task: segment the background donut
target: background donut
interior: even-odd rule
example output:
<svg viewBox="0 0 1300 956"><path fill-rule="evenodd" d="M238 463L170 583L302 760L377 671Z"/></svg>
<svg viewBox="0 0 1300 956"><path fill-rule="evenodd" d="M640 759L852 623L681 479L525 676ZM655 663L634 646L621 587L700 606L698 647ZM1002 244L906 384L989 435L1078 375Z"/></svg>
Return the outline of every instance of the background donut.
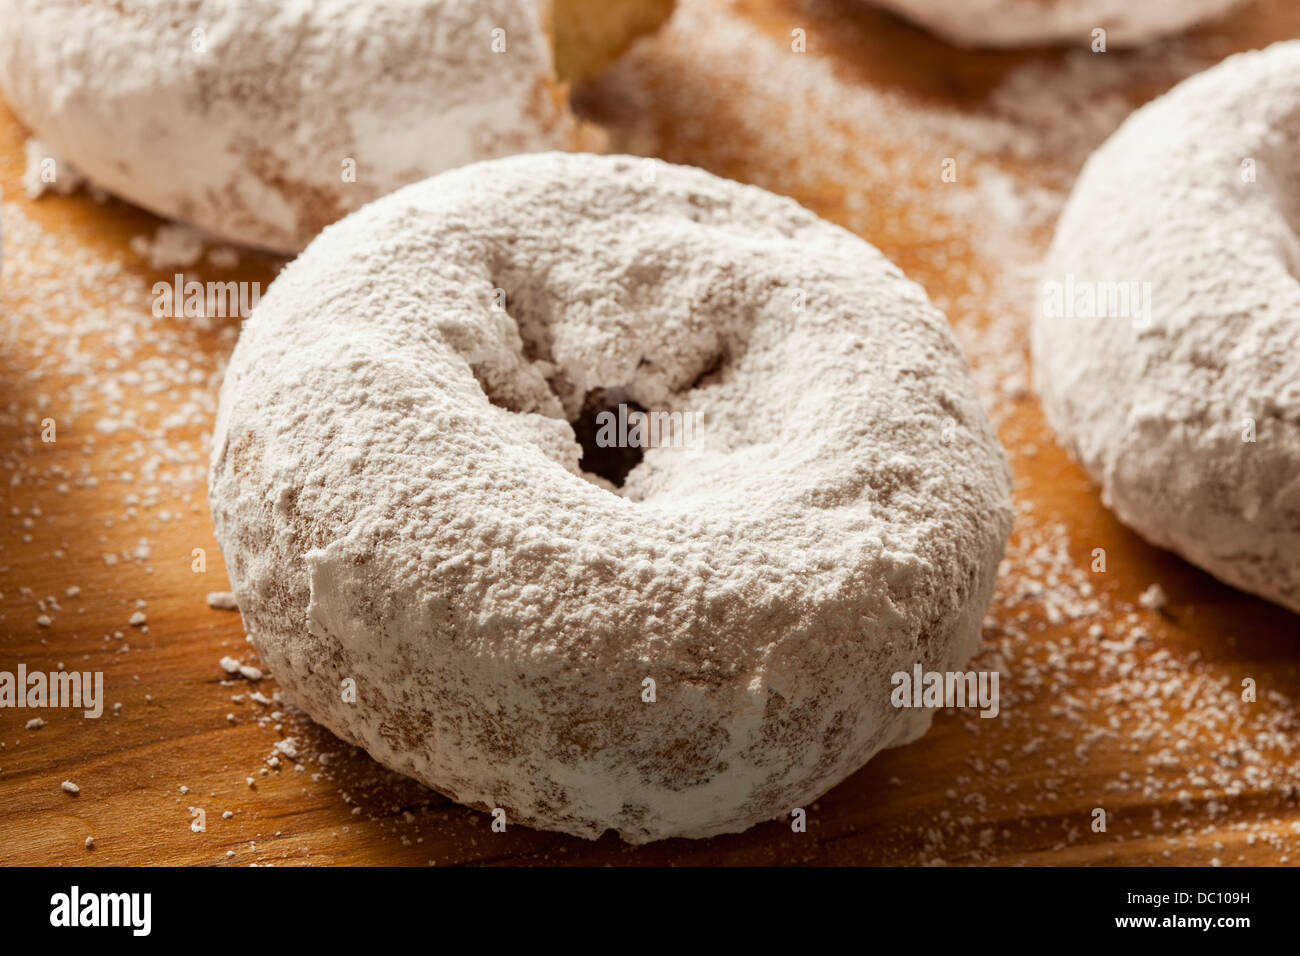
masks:
<svg viewBox="0 0 1300 956"><path fill-rule="evenodd" d="M1107 46L1134 46L1181 31L1225 14L1242 4L1244 0L869 0L919 24L957 45L1003 47L1064 43L1086 47L1093 41L1093 30L1104 29Z"/></svg>
<svg viewBox="0 0 1300 956"><path fill-rule="evenodd" d="M1126 525L1230 583L1300 611L1300 222L1300 176L1293 151L1300 138L1300 41L1230 58L1136 112L1089 160L1063 213L1048 260L1032 338L1035 379L1048 418L1062 440L1101 487L1103 499Z"/></svg>
<svg viewBox="0 0 1300 956"><path fill-rule="evenodd" d="M576 120L567 107L566 84L596 74L636 35L658 26L672 10L672 0L617 0L598 7L582 0L560 0L553 55L550 0L296 0L124 0L113 4L75 0L0 0L0 92L26 126L97 185L163 216L183 220L218 237L282 252L297 252L327 223L406 183L479 159L525 151L599 147L600 133Z"/></svg>

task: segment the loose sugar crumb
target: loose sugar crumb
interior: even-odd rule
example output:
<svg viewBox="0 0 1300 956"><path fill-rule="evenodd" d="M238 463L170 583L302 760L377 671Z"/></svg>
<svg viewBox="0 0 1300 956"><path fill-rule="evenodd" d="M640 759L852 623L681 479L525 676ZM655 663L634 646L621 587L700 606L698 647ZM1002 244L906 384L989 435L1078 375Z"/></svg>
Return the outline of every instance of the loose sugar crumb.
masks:
<svg viewBox="0 0 1300 956"><path fill-rule="evenodd" d="M225 592L208 592L206 599L206 603L210 608L222 610L238 610L235 597L233 593L227 591Z"/></svg>
<svg viewBox="0 0 1300 956"><path fill-rule="evenodd" d="M1158 611L1164 609L1167 604L1167 597L1161 586L1157 583L1153 583L1143 591L1138 600L1141 606L1150 610Z"/></svg>

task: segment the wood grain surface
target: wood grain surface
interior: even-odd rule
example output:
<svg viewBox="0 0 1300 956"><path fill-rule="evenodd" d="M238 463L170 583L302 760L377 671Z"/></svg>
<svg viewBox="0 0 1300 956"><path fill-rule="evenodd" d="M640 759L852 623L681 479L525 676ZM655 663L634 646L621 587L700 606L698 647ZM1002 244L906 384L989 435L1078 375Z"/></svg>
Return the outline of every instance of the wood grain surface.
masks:
<svg viewBox="0 0 1300 956"><path fill-rule="evenodd" d="M257 662L235 613L208 608L204 595L228 588L205 501L206 440L223 361L237 337L238 318L196 323L150 315L150 286L176 270L151 268L129 243L160 223L142 210L81 192L32 200L22 193L24 129L0 105L0 177L7 230L0 388L0 670L103 670L107 708L98 720L68 709L0 710L0 864L1058 864L1277 864L1300 860L1300 620L1147 545L1112 519L1084 474L1056 444L1024 382L1024 320L1033 306L1013 265L1032 267L1078 164L1130 108L1229 53L1300 35L1300 10L1286 0L1251 3L1228 21L1134 52L1088 50L960 51L854 0L689 0L662 34L635 47L616 69L578 97L579 108L611 129L613 148L662 156L785 193L879 245L945 308L973 360L1016 471L1018 522L979 660L1001 673L1003 701L998 719L945 711L922 742L882 754L808 809L806 834L779 820L730 837L629 847L608 835L594 843L514 826L495 834L487 818L386 770L283 705L254 703L251 693L274 695L273 675L255 684L222 672L222 656ZM194 278L270 283L280 260L246 252L233 270L195 265ZM1169 595L1165 609L1139 607L1137 596L1154 581ZM300 759L266 763L285 736L295 740ZM961 171L955 184L939 176L947 157ZM45 418L56 420L57 441L40 440ZM1242 680L1255 681L1257 700L1241 701ZM206 572L192 571L194 548L206 551ZM1106 571L1093 571L1095 549L1105 549ZM1106 831L1094 831L1095 810L1106 811Z"/></svg>

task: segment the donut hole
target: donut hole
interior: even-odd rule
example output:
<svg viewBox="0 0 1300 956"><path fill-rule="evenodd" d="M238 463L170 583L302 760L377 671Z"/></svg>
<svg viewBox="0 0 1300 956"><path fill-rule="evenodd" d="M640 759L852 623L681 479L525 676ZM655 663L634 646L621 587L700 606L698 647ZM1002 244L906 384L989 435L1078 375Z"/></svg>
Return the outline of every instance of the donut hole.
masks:
<svg viewBox="0 0 1300 956"><path fill-rule="evenodd" d="M511 326L498 349L469 368L488 402L511 413L566 420L578 445L577 464L584 477L608 491L621 493L632 471L644 462L648 450L696 443L699 418L690 419L690 394L725 383L747 350L747 343L720 336L667 342L655 348L627 345L632 354L615 352L624 368L616 384L594 385L583 355L556 355L554 329L563 326L564 314L543 282L538 282L529 270L504 257L489 261L490 289L503 291L505 325ZM634 421L641 415L654 419L638 429ZM563 454L559 460L571 468L572 459ZM546 452L556 457L548 439Z"/></svg>
<svg viewBox="0 0 1300 956"><path fill-rule="evenodd" d="M582 450L579 464L583 471L599 476L619 488L623 486L628 475L644 458L644 449L636 445L621 443L610 444L599 441L601 431L609 420L601 413L610 413L616 422L621 417L626 422L635 413L645 413L649 410L629 399L623 389L597 389L587 394L577 419L571 423Z"/></svg>

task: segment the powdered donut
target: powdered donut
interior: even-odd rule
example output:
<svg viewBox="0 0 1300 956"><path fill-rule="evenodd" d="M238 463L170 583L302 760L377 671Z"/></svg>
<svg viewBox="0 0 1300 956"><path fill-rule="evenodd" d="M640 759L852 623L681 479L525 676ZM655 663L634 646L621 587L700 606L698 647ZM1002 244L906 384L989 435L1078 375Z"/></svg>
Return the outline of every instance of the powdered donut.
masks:
<svg viewBox="0 0 1300 956"><path fill-rule="evenodd" d="M1300 196L1300 173L1293 150L1300 139L1300 41L1229 58L1138 111L1090 158L1062 215L1050 254L1032 340L1037 384L1049 420L1065 444L1100 485L1104 500L1126 525L1230 583L1300 611Z"/></svg>
<svg viewBox="0 0 1300 956"><path fill-rule="evenodd" d="M1091 44L1094 29L1105 29L1107 47L1136 45L1185 30L1226 13L1244 0L870 0L876 4L896 12L959 45L1004 47L1054 43Z"/></svg>
<svg viewBox="0 0 1300 956"><path fill-rule="evenodd" d="M159 214L186 221L224 239L295 253L325 224L402 185L477 159L524 151L593 147L601 137L573 117L557 77L547 25L552 0L185 0L0 0L0 90L21 121L96 184ZM671 10L671 0L606 0L594 34L582 0L556 0L560 46L575 75L587 76L638 33L657 25ZM569 38L569 24L584 25L577 39Z"/></svg>
<svg viewBox="0 0 1300 956"><path fill-rule="evenodd" d="M508 820L593 838L612 828L630 842L738 831L811 802L880 750L921 736L931 714L890 707L892 673L957 668L973 651L1011 521L1008 468L941 313L876 249L782 197L656 160L551 153L484 162L405 188L326 229L271 287L242 332L223 386L213 444L210 502L238 605L255 644L288 695L316 719L382 762L474 807L505 809ZM619 488L583 470L573 424L594 401L702 416L694 444L650 447ZM340 683L355 680L357 702L340 699Z"/></svg>

